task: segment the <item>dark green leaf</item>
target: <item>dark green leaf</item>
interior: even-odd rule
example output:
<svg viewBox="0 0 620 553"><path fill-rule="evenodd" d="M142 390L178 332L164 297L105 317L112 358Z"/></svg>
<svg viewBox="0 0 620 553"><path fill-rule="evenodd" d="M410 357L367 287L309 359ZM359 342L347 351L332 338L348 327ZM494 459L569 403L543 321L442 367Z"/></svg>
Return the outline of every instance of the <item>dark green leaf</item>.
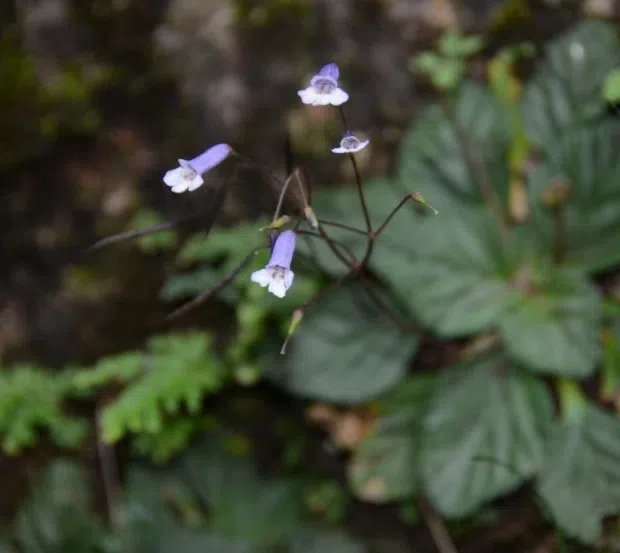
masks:
<svg viewBox="0 0 620 553"><path fill-rule="evenodd" d="M290 549L290 553L364 553L365 549L362 544L343 533L338 531L304 531L296 534L291 543Z"/></svg>
<svg viewBox="0 0 620 553"><path fill-rule="evenodd" d="M503 316L500 327L506 348L513 358L538 371L583 378L592 374L601 355L599 328L601 318L600 299L598 291L581 272L569 269L548 268L544 271L539 268L525 267L521 271L530 273L528 287L519 303L515 305L513 310Z"/></svg>
<svg viewBox="0 0 620 553"><path fill-rule="evenodd" d="M620 59L616 34L613 26L604 22L584 21L557 39L551 42L546 50L545 59L523 93L522 110L526 132L532 143L546 149L568 130L601 114L605 107L601 94L601 86L608 73L617 66Z"/></svg>
<svg viewBox="0 0 620 553"><path fill-rule="evenodd" d="M434 390L435 379L428 376L419 376L406 381L391 393L380 401L378 406L380 417L373 434L355 453L349 465L349 479L355 493L363 500L377 503L403 499L411 496L417 491L419 482L418 476L421 432L425 410Z"/></svg>
<svg viewBox="0 0 620 553"><path fill-rule="evenodd" d="M453 123L440 105L429 107L414 124L405 137L400 149L398 178L406 189L419 192L444 215L447 209L460 210L468 202L481 203L480 181L471 171L471 167ZM510 128L505 110L489 90L469 83L464 83L459 89L455 109L459 124L467 138L470 149L484 167L494 188L502 198L506 198L510 179L509 168L507 163L510 139Z"/></svg>
<svg viewBox="0 0 620 553"><path fill-rule="evenodd" d="M616 265L620 260L620 162L617 145L620 134L620 125L610 122L580 129L554 138L554 145L548 150L548 158L532 175L529 182L531 202L534 209L537 238L541 248L551 253L554 241L554 216L550 210L541 206L541 199L553 179L565 179L570 187L570 196L564 208L566 255L568 263L590 271L600 271Z"/></svg>
<svg viewBox="0 0 620 553"><path fill-rule="evenodd" d="M518 292L506 283L516 269L519 244L515 237L511 237L512 246L504 249L501 243L500 236L486 212L481 209L452 213L448 215L429 218L418 226L412 240L414 244L415 262L391 268L389 272L384 273L377 267L383 276L423 323L445 336L457 336L485 330L500 320L503 315L518 302Z"/></svg>
<svg viewBox="0 0 620 553"><path fill-rule="evenodd" d="M246 460L226 454L208 444L197 446L186 455L183 461L184 472L187 476L188 485L209 509L210 528L219 534L262 546L279 544L287 541L301 528L302 496L300 488L293 481L277 480L261 480L251 463Z"/></svg>
<svg viewBox="0 0 620 553"><path fill-rule="evenodd" d="M565 533L587 543L593 543L601 537L601 524L603 517L620 512L620 421L615 417L602 411L594 405L588 404L582 420L557 422L553 426L546 444L543 466L537 482L538 490L555 521Z"/></svg>
<svg viewBox="0 0 620 553"><path fill-rule="evenodd" d="M134 553L173 553L179 551L186 553L201 553L207 551L215 551L223 553L253 553L254 549L249 544L242 541L213 533L205 527L206 515L194 499L193 490L183 483L174 469L155 470L135 465L129 472L122 524L117 547L122 553L129 543Z"/></svg>
<svg viewBox="0 0 620 553"><path fill-rule="evenodd" d="M16 541L24 553L94 553L103 549L103 530L89 512L91 500L86 481L86 476L79 466L65 461L57 461L46 470L41 482L33 482L29 499L18 513L15 530Z"/></svg>
<svg viewBox="0 0 620 553"><path fill-rule="evenodd" d="M279 355L280 343L276 342L270 353L263 358L262 363L266 376L287 390L304 396L337 402L358 403L380 394L395 385L406 373L409 361L417 349L418 335L403 332L368 298L363 287L357 283L338 286L309 309L297 333L293 338L285 355Z"/></svg>
<svg viewBox="0 0 620 553"><path fill-rule="evenodd" d="M543 441L552 416L551 398L542 381L515 366L500 353L493 353L456 366L441 375L436 384L436 393L430 404L424 420L424 431L420 457L421 475L428 496L443 514L450 517L464 517L472 514L484 503L516 488L539 469L544 445Z"/></svg>

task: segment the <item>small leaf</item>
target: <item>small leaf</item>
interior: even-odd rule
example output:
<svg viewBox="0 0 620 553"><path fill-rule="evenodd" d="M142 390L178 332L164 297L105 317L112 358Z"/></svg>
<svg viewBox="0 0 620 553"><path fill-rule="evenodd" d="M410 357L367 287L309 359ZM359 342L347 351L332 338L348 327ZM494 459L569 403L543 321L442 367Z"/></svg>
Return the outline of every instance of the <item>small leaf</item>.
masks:
<svg viewBox="0 0 620 553"><path fill-rule="evenodd" d="M454 89L459 83L465 71L466 67L465 63L459 59L445 59L447 60L442 60L432 76L433 83L437 89L447 91Z"/></svg>
<svg viewBox="0 0 620 553"><path fill-rule="evenodd" d="M281 343L276 343L270 352L261 360L265 376L289 391L304 396L337 402L358 403L385 392L403 378L406 373L409 361L417 349L418 335L404 333L369 299L361 285L354 283L340 286L314 304L307 312L297 334L289 344L286 355L279 355Z"/></svg>
<svg viewBox="0 0 620 553"><path fill-rule="evenodd" d="M403 499L412 496L418 490L420 445L422 422L426 408L434 390L435 379L427 376L418 376L404 382L390 394L378 402L378 408L380 416L376 428L371 436L355 453L348 467L349 480L357 496L366 501L378 503Z"/></svg>
<svg viewBox="0 0 620 553"><path fill-rule="evenodd" d="M588 403L584 419L580 423L557 421L552 427L546 443L543 466L537 481L537 489L556 522L565 533L586 543L593 544L601 537L601 523L604 516L620 513L620 420Z"/></svg>
<svg viewBox="0 0 620 553"><path fill-rule="evenodd" d="M441 62L441 58L434 52L427 51L419 54L415 59L415 66L423 72L427 74L432 74Z"/></svg>
<svg viewBox="0 0 620 553"><path fill-rule="evenodd" d="M612 103L616 103L620 102L620 69L613 69L607 76L603 84L602 94L604 99L608 102Z"/></svg>
<svg viewBox="0 0 620 553"><path fill-rule="evenodd" d="M440 375L436 384L436 393L430 404L424 420L424 431L420 456L421 475L428 497L446 517L461 517L471 515L484 503L516 488L540 468L545 435L551 420L552 412L551 398L542 381L520 369L499 353L492 353L456 366Z"/></svg>

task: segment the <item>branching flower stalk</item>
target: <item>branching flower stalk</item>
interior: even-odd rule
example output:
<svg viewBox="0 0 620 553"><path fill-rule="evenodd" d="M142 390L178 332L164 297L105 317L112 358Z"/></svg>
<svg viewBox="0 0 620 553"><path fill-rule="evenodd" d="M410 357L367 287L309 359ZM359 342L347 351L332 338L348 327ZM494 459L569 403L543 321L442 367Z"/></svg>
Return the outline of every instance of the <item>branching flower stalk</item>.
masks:
<svg viewBox="0 0 620 553"><path fill-rule="evenodd" d="M280 187L279 197L271 223L267 228L270 234L271 259L265 268L252 274L252 280L263 286L268 286L270 291L282 298L294 280L290 266L295 247L295 233L324 241L347 270L295 310L281 353L285 352L291 336L296 333L307 309L350 278L357 278L377 308L388 315L393 322L404 330L411 331L413 326L400 319L381 299L374 291L366 274L376 240L389 224L394 216L408 201L412 200L428 207L436 213L438 212L417 193L408 194L397 204L377 230L373 231L370 214L363 188L361 174L354 154L367 146L370 142L360 140L349 130L343 105L349 98L348 94L338 87L339 70L335 64L328 64L313 78L309 87L298 92L304 104L316 106L336 105L343 124L344 133L339 146L331 149L334 153L347 155L351 163L366 230L359 229L336 221L325 221L317 218L310 202L301 168L294 169L283 182L272 172L248 158L234 152L237 157L253 165ZM255 250L234 270L221 281L172 314L169 319L185 313L211 297L234 279L259 250ZM331 237L325 227L335 227L360 235L365 235L367 239L365 252L360 262L348 246ZM282 214L282 208L293 179L297 183L303 208L301 216ZM294 230L284 230L286 226L296 219ZM304 221L312 230L298 229Z"/></svg>
<svg viewBox="0 0 620 553"><path fill-rule="evenodd" d="M365 230L335 221L329 221L318 218L311 205L312 200L308 183L301 168L297 167L283 180L267 167L237 152L228 144L217 144L189 161L180 159L178 167L167 172L163 180L174 193L191 192L204 184L203 175L231 157L251 166L260 172L278 192L278 199L270 224L260 230L267 232L268 245L251 251L229 274L169 315L165 321L176 319L210 299L234 280L259 252L268 250L272 253L266 266L252 274L251 280L278 297L283 297L293 284L294 274L291 269L296 243L296 234L323 241L341 263L346 270L294 311L288 334L282 348L283 354L292 335L296 333L307 309L347 280L354 278L359 280L371 301L398 326L405 331L413 331L413 324L401 319L376 293L369 277L368 268L376 240L386 228L400 209L411 200L438 212L417 193L407 194L394 208L376 230L373 230L370 213L364 192L362 179L355 154L368 146L370 140L360 140L348 127L343 105L350 96L338 86L339 70L336 64L325 65L312 79L309 87L298 92L303 103L310 106L337 106L343 125L343 135L339 145L331 149L334 154L347 156L353 168L356 188L364 220ZM366 237L366 248L360 261L349 246L329 235L330 226ZM126 238L169 229L170 225L161 226L108 238L98 243L98 247ZM293 213L283 213L284 198L294 191L290 188L295 180L296 204ZM227 188L223 185L216 194L218 210ZM308 230L299 227L308 225Z"/></svg>

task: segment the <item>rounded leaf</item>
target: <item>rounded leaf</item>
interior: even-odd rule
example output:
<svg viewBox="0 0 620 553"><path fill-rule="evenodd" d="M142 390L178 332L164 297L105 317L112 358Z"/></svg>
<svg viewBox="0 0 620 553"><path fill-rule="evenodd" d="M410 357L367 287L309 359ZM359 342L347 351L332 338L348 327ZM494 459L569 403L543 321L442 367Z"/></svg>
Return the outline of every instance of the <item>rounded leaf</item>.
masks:
<svg viewBox="0 0 620 553"><path fill-rule="evenodd" d="M537 480L538 491L553 516L553 521L567 534L591 545L600 538L602 520L605 516L620 513L620 421L612 415L604 412L594 405L587 403L585 415L581 421L565 421L554 423L546 444L542 470Z"/></svg>
<svg viewBox="0 0 620 553"><path fill-rule="evenodd" d="M604 111L605 105L601 96L601 86L608 73L616 67L620 61L617 36L613 26L607 23L596 21L584 21L550 43L546 49L545 59L524 92L522 103L522 112L526 133L533 144L544 147L553 144L556 139L568 130L594 118Z"/></svg>
<svg viewBox="0 0 620 553"><path fill-rule="evenodd" d="M340 286L312 305L284 355L279 354L280 344L276 344L262 360L263 371L268 378L287 390L300 395L335 402L359 403L384 392L401 380L406 373L411 359L417 350L418 336L413 333L405 333L383 312L373 303L362 286L355 283Z"/></svg>
<svg viewBox="0 0 620 553"><path fill-rule="evenodd" d="M530 269L535 276L531 284L532 292L526 292L512 310L501 319L500 328L506 349L514 359L538 371L583 378L592 374L601 356L599 329L601 317L601 304L598 291L580 271L555 268L543 273Z"/></svg>
<svg viewBox="0 0 620 553"><path fill-rule="evenodd" d="M425 417L420 459L421 476L428 497L444 516L463 517L473 514L482 504L516 488L540 467L545 437L552 415L551 397L542 381L520 369L499 353L492 353L456 366L440 375L436 384L436 391Z"/></svg>

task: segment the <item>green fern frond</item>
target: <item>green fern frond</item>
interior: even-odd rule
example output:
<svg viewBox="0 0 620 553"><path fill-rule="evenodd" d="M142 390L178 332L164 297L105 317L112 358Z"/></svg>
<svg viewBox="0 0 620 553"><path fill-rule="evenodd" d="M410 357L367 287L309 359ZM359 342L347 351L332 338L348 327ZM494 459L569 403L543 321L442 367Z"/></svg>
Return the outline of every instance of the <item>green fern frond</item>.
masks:
<svg viewBox="0 0 620 553"><path fill-rule="evenodd" d="M7 454L15 455L23 449L37 444L40 430L48 430L54 443L62 447L77 447L87 432L87 425L86 421L65 415L63 411L63 400L71 394L73 374L69 373L49 373L40 368L27 365L19 365L11 369L0 372L0 433L2 450Z"/></svg>
<svg viewBox="0 0 620 553"><path fill-rule="evenodd" d="M73 385L78 392L84 393L88 393L99 390L107 385L114 383L124 384L133 380L138 377L145 367L143 353L137 352L127 352L116 356L104 358L96 363L92 368L76 373L73 379Z"/></svg>
<svg viewBox="0 0 620 553"><path fill-rule="evenodd" d="M154 463L159 464L167 462L175 455L181 452L189 442L192 437L203 427L203 421L199 419L187 417L179 417L165 420L160 431L156 433L143 433L136 436L133 442L133 448L139 454L150 458Z"/></svg>
<svg viewBox="0 0 620 553"><path fill-rule="evenodd" d="M179 253L177 257L178 265L187 266L197 262L210 261L216 261L223 258L226 260L225 265L231 268L235 266L254 248L265 245L266 241L265 235L258 230L268 222L265 218L242 224L226 229L221 228L209 235L207 240L205 233L197 233L190 238Z"/></svg>
<svg viewBox="0 0 620 553"><path fill-rule="evenodd" d="M128 433L147 433L154 434L163 430L165 416L177 414L184 406L191 413L198 412L205 395L218 391L223 384L225 375L222 365L212 351L210 336L200 333L180 335L158 336L149 341L148 352L143 355L140 364L142 369L139 373L134 373L134 378L116 400L103 410L101 421L103 438L107 442L115 442Z"/></svg>

